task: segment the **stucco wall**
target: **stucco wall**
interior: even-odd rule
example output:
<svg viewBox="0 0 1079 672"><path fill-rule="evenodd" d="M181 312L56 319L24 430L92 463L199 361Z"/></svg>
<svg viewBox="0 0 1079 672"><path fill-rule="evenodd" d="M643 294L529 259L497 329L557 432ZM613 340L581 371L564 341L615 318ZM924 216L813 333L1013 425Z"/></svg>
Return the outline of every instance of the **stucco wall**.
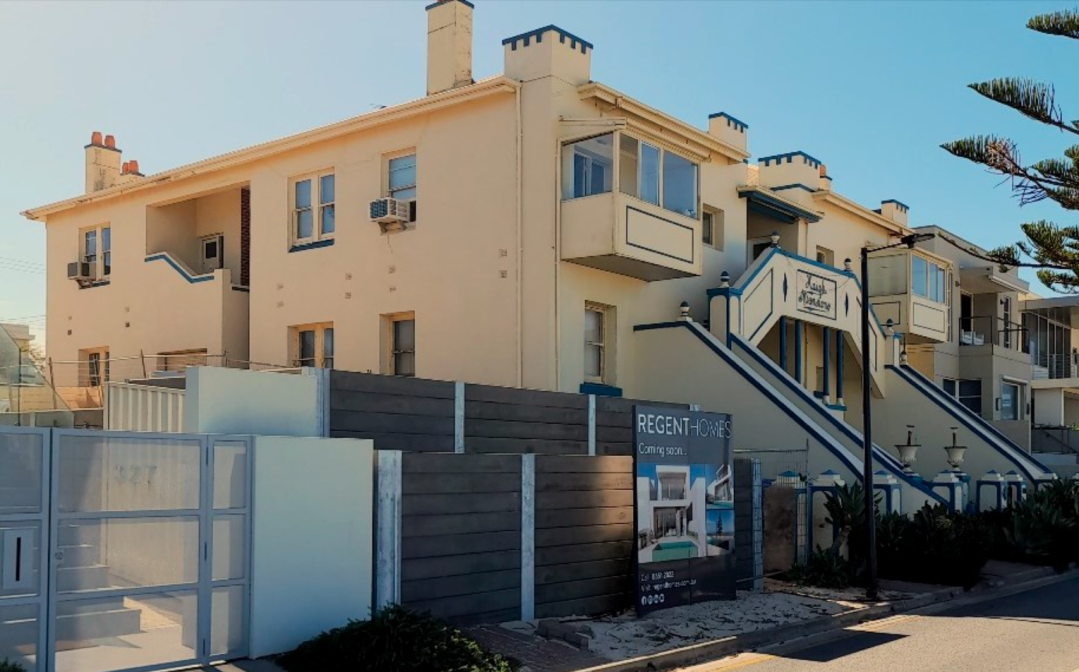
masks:
<svg viewBox="0 0 1079 672"><path fill-rule="evenodd" d="M305 640L325 630L343 625L350 619L367 619L372 605L374 451L371 441L344 439L314 439L261 436L254 440L254 456L250 653L253 658L288 651Z"/></svg>
<svg viewBox="0 0 1079 672"><path fill-rule="evenodd" d="M310 375L251 371L212 367L191 367L186 370L186 385L183 427L186 433L218 433L305 436L323 436L317 377Z"/></svg>

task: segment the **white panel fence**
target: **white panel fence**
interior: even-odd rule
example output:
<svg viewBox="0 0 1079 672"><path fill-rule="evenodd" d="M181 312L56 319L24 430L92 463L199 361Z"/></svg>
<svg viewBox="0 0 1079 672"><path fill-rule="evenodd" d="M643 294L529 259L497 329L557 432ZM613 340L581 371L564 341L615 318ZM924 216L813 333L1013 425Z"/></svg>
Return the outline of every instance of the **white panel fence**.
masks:
<svg viewBox="0 0 1079 672"><path fill-rule="evenodd" d="M105 387L104 414L105 430L112 430L171 433L182 431L184 401L185 391L181 389L113 382L108 382Z"/></svg>

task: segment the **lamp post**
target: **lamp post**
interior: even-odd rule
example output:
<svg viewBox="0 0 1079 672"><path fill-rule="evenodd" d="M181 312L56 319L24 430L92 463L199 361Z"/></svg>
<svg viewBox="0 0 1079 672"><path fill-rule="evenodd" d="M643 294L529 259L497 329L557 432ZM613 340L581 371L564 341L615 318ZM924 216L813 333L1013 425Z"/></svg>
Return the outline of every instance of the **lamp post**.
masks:
<svg viewBox="0 0 1079 672"><path fill-rule="evenodd" d="M905 245L911 250L916 243L934 238L936 234L910 234L902 237L898 243L875 248L862 247L861 252L861 315L862 382L863 421L863 486L865 501L865 534L867 546L866 558L867 566L866 576L867 580L866 598L875 602L878 598L876 546L875 533L875 504L873 482L873 468L871 420L871 400L870 349L869 327L870 321L868 256L872 253Z"/></svg>

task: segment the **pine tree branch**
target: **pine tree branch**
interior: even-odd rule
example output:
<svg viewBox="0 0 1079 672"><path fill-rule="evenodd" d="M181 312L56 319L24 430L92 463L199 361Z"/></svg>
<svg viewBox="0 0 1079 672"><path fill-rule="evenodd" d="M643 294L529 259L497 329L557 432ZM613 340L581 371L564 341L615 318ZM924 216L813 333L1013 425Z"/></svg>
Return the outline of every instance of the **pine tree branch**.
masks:
<svg viewBox="0 0 1079 672"><path fill-rule="evenodd" d="M1055 102L1055 88L1051 85L1024 78L1008 77L967 85L970 89L989 99L1016 110L1025 116L1040 122L1074 134L1079 135L1079 129L1064 121L1062 110Z"/></svg>
<svg viewBox="0 0 1079 672"><path fill-rule="evenodd" d="M1079 39L1079 10L1062 10L1062 11L1034 16L1027 23L1028 28L1045 34L1068 37L1074 39Z"/></svg>

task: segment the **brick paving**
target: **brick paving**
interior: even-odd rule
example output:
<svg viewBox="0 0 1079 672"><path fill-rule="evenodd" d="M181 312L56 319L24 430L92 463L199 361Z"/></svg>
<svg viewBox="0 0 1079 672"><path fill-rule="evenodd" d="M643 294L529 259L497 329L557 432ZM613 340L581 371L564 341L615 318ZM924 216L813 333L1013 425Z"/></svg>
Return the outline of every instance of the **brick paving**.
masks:
<svg viewBox="0 0 1079 672"><path fill-rule="evenodd" d="M576 649L567 644L527 635L508 630L495 625L485 625L470 628L469 633L485 648L516 660L533 672L572 672L610 662L591 653Z"/></svg>

